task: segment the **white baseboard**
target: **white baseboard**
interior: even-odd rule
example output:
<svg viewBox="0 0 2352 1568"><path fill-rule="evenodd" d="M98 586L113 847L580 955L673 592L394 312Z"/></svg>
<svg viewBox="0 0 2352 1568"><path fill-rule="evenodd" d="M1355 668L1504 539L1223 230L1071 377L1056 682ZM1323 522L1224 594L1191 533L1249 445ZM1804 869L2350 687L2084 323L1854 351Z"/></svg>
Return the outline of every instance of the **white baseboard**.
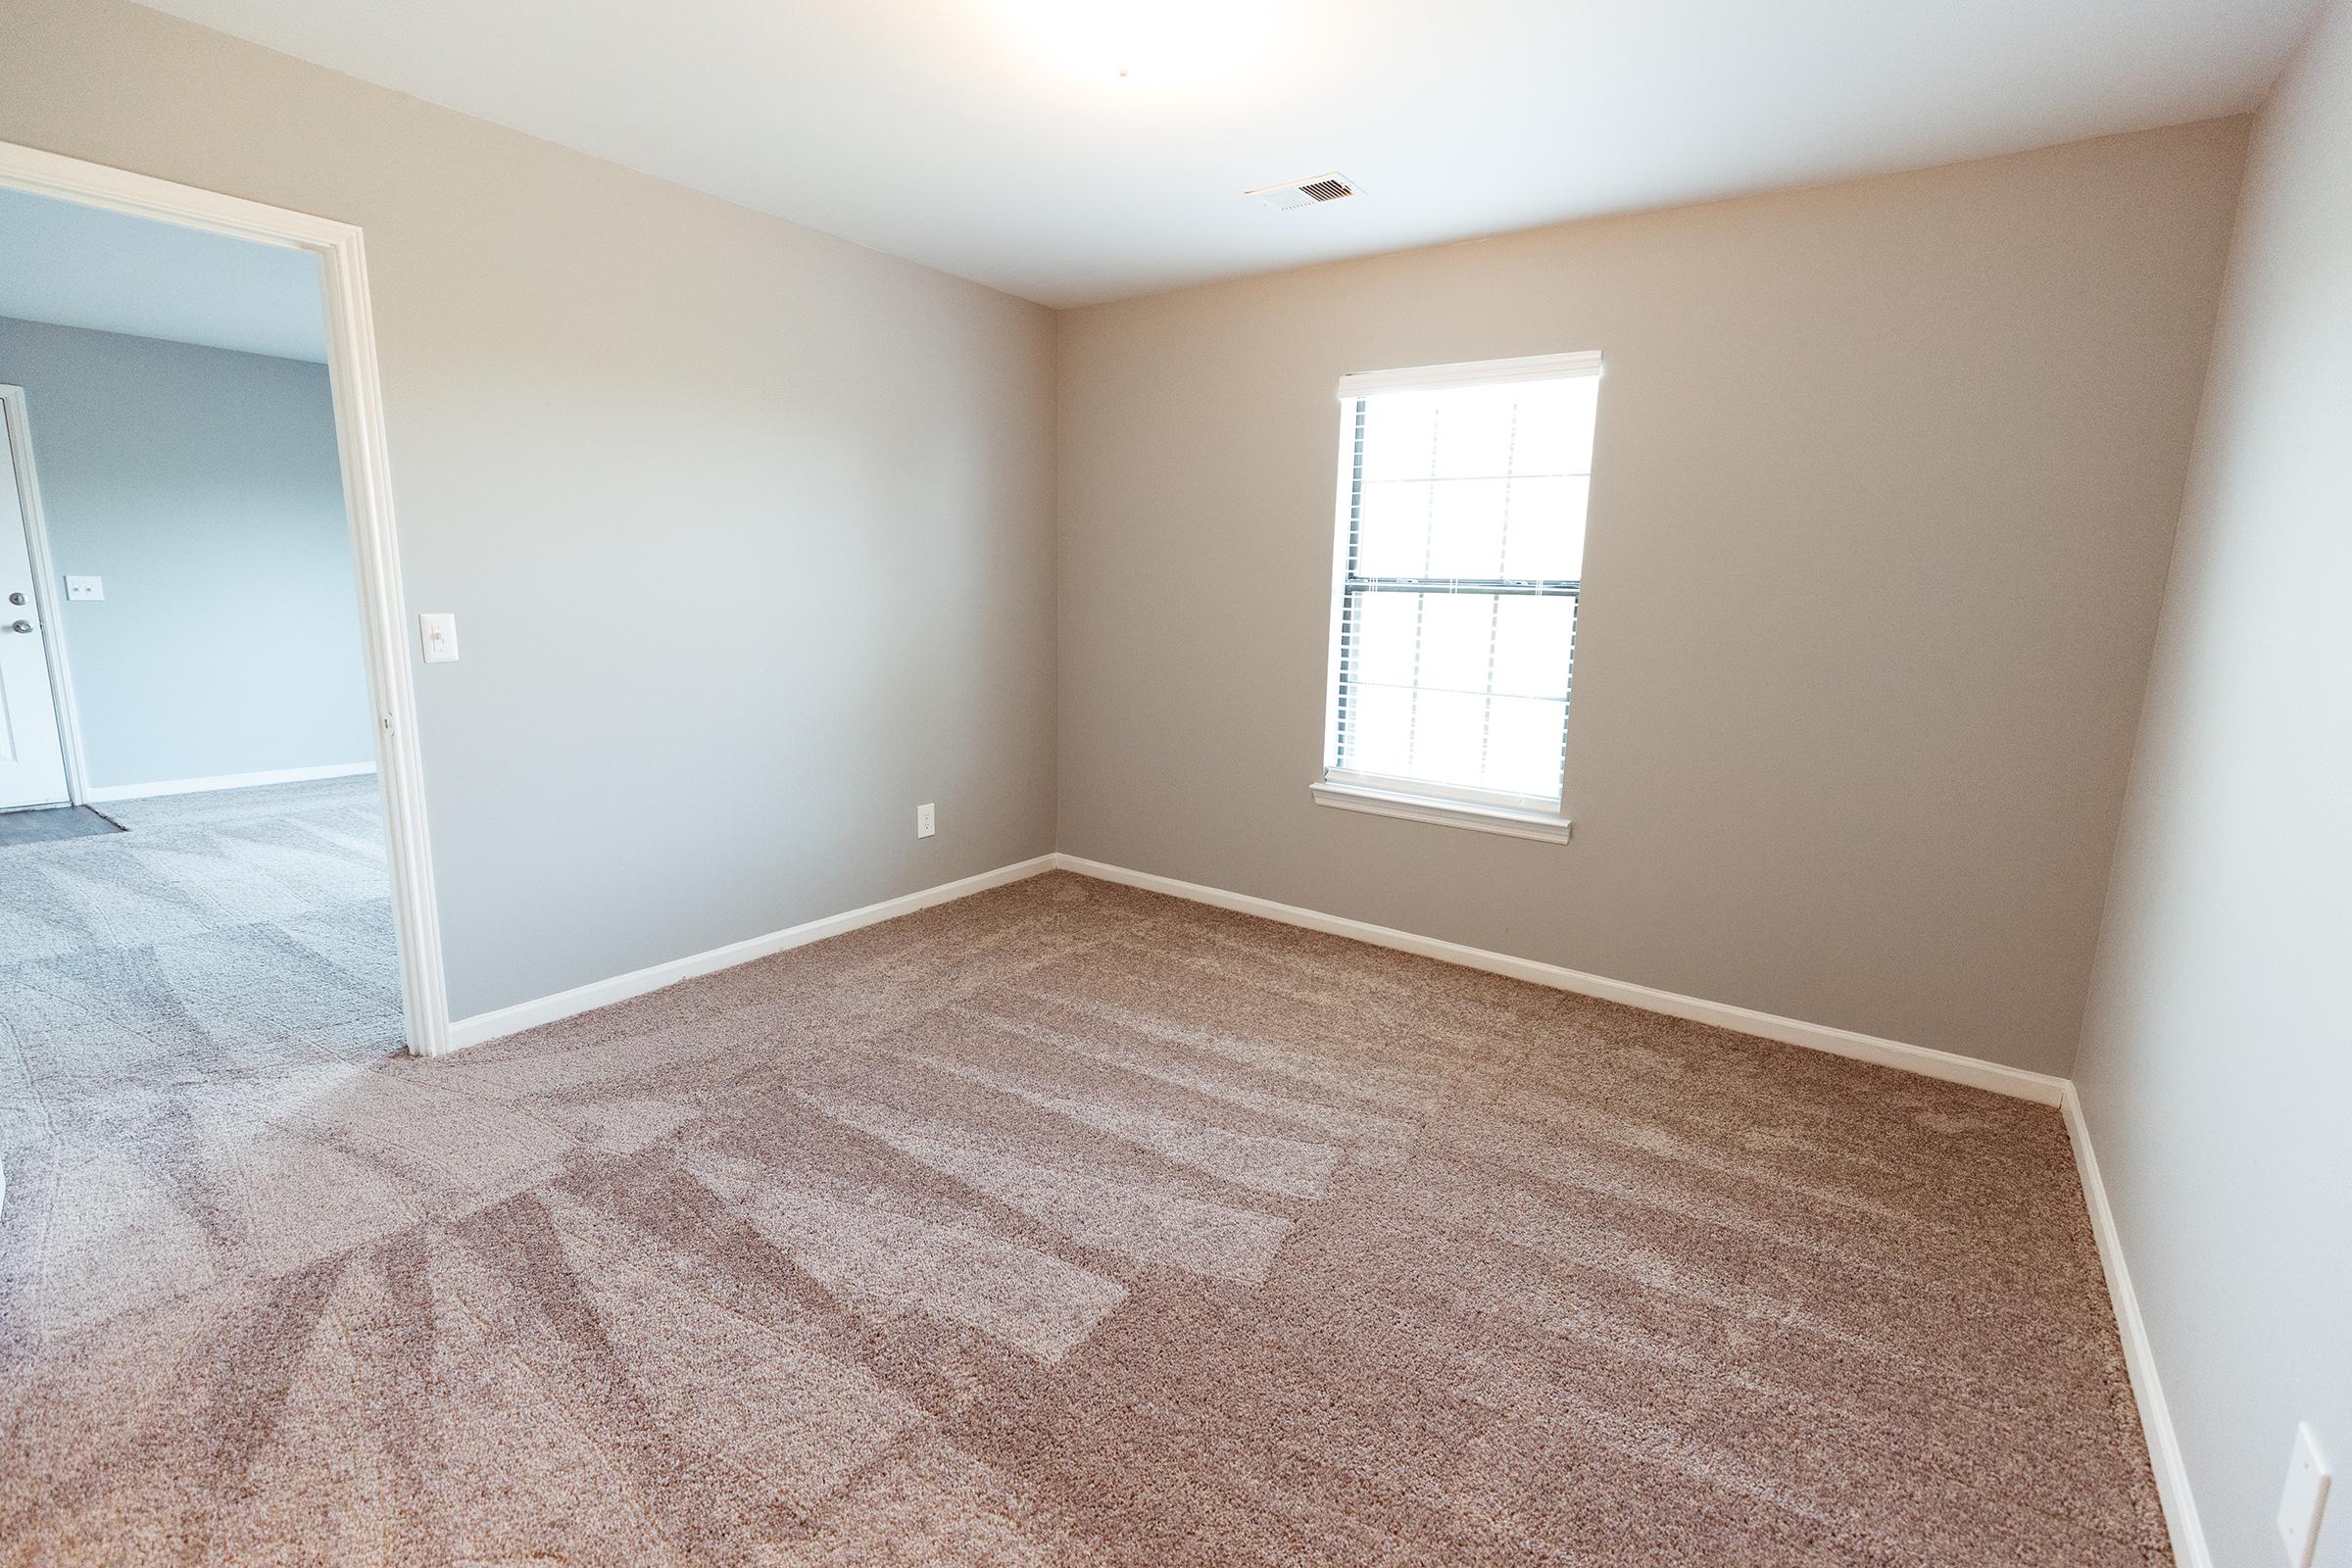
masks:
<svg viewBox="0 0 2352 1568"><path fill-rule="evenodd" d="M2119 1331L2127 1366L2178 1568L2213 1568L2213 1561L2192 1494L2185 1466L2087 1127L2075 1086L2068 1082L2061 1103Z"/></svg>
<svg viewBox="0 0 2352 1568"><path fill-rule="evenodd" d="M658 989L1021 880L1054 868L1055 857L1048 855L669 961L542 998L451 1022L447 1037L452 1050L492 1040L636 997Z"/></svg>
<svg viewBox="0 0 2352 1568"><path fill-rule="evenodd" d="M1053 858L1057 867L1104 880L1622 1004L1651 1011L2051 1105L2060 1104L2065 1079L1976 1058L1704 1000L1166 877L1059 854Z"/></svg>
<svg viewBox="0 0 2352 1568"><path fill-rule="evenodd" d="M94 787L85 792L87 802L99 803L313 781L376 773L376 763L367 761L237 774Z"/></svg>
<svg viewBox="0 0 2352 1568"><path fill-rule="evenodd" d="M451 1049L502 1037L703 975L1054 869L1072 872L1683 1018L2055 1106L2070 1086L2062 1079L1975 1058L1647 987L1062 854L1054 853L862 907L450 1023Z"/></svg>

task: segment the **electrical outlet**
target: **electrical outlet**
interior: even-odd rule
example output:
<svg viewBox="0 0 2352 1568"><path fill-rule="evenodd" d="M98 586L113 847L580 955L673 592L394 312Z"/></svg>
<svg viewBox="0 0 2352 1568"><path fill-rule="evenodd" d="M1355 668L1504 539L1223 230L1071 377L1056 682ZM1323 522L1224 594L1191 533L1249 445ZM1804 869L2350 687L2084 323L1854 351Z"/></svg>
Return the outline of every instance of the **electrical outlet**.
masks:
<svg viewBox="0 0 2352 1568"><path fill-rule="evenodd" d="M103 601L105 597L102 577L95 575L69 574L64 578L69 602L82 602Z"/></svg>
<svg viewBox="0 0 2352 1568"><path fill-rule="evenodd" d="M918 806L916 815L916 837L925 838L935 835L935 809L933 804L926 803Z"/></svg>
<svg viewBox="0 0 2352 1568"><path fill-rule="evenodd" d="M2276 1520L2292 1568L2311 1568L2331 1479L2308 1424L2300 1424L2290 1455L2289 1471Z"/></svg>

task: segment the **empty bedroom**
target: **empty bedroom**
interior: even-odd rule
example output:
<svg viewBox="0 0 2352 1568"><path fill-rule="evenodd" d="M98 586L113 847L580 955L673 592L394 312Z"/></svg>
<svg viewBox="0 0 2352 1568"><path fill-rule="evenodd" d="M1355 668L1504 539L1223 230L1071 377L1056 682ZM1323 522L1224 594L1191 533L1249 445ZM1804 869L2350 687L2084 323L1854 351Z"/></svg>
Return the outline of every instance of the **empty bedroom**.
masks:
<svg viewBox="0 0 2352 1568"><path fill-rule="evenodd" d="M1339 4L1048 0L0 0L0 1564L762 1565L2352 1568L2352 1037L2341 1003L2352 917L2352 16L2346 0Z"/></svg>

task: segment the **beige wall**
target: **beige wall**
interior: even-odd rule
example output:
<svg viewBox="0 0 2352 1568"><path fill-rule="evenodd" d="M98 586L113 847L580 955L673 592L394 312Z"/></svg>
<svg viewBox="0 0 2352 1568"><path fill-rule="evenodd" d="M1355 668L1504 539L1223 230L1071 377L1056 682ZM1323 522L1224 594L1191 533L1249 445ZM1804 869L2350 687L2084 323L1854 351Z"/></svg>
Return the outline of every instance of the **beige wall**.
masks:
<svg viewBox="0 0 2352 1568"><path fill-rule="evenodd" d="M2229 1568L2284 1562L2272 1523L2297 1421L2309 1421L2336 1471L2318 1559L2321 1568L2352 1568L2352 1035L2345 995L2352 964L2352 10L2337 0L2260 119L2122 837L2077 1081L2215 1562Z"/></svg>
<svg viewBox="0 0 2352 1568"><path fill-rule="evenodd" d="M2245 123L2224 121L1893 177L1551 229L1068 312L1059 318L1059 847L1067 852L1693 995L2038 1069L2064 1072L2073 1052L2242 162ZM1316 808L1332 545L1336 378L1344 371L1577 349L1606 353L1566 785L1575 840L1563 848Z"/></svg>
<svg viewBox="0 0 2352 1568"><path fill-rule="evenodd" d="M360 223L368 230L411 606L459 612L466 662L417 672L455 1011L479 1012L1044 852L1060 849L1694 995L2050 1071L2071 1067L2245 150L2242 122L2199 124L1919 173L1604 221L1087 309L1059 318L988 291L110 0L1 0L0 137ZM2266 118L2079 1071L2220 1560L2258 1561L2293 1419L2352 1446L2341 1108L2351 1098L2339 989L2346 901L2352 365L2352 24L2340 6ZM1321 741L1337 377L1341 371L1584 348L1607 353L1567 789L1577 836L1564 848L1318 809L1308 802ZM940 803L941 837L910 839L916 802ZM2321 1560L2352 1565L2352 1530L2334 1529Z"/></svg>
<svg viewBox="0 0 2352 1568"><path fill-rule="evenodd" d="M0 138L362 224L367 236L388 409L393 483L410 607L458 612L465 662L417 669L425 771L454 1010L463 1017L1033 856L1053 848L1052 317L1041 308L312 67L116 0L0 0ZM914 805L938 803L939 837L914 841Z"/></svg>
<svg viewBox="0 0 2352 1568"><path fill-rule="evenodd" d="M531 998L1054 848L1706 997L2051 1070L2070 1058L2242 152L2241 123L2203 124L1916 174L1599 222L1050 316L1038 308L111 0L7 0L0 137L362 223L368 235L411 605L460 612L466 662L418 669L429 802L459 1015ZM1608 353L1568 787L1577 839L1563 849L1314 808L1328 603L1334 379L1342 370L1587 347ZM917 801L940 803L941 837L917 843L906 818Z"/></svg>

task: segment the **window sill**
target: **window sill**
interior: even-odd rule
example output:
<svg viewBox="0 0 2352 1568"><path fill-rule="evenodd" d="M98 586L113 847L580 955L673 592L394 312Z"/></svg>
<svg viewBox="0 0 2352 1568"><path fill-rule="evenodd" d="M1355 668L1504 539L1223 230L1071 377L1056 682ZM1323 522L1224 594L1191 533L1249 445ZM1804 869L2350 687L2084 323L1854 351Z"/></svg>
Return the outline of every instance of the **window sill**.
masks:
<svg viewBox="0 0 2352 1568"><path fill-rule="evenodd" d="M1569 841L1572 821L1561 815L1369 788L1359 785L1320 781L1310 784L1310 792L1319 805L1349 810L1554 843Z"/></svg>

